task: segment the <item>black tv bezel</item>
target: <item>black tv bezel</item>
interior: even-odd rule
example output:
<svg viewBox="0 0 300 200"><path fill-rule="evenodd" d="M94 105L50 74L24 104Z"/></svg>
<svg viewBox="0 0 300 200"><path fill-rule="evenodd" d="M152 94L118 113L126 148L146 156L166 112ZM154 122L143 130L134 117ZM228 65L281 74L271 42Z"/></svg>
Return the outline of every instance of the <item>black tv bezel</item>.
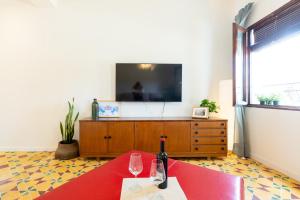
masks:
<svg viewBox="0 0 300 200"><path fill-rule="evenodd" d="M118 102L144 102L161 103L171 102L170 103L182 102L182 96L183 92L182 92L183 72L183 64L181 63L151 63L144 62L140 63L116 63L115 66L115 101ZM117 83L116 79L117 73L117 65L120 64L147 64L164 65L181 65L181 85L180 83L181 89L180 87L181 91L180 100L176 101L151 101L147 100L143 101L139 101L123 100L117 100Z"/></svg>

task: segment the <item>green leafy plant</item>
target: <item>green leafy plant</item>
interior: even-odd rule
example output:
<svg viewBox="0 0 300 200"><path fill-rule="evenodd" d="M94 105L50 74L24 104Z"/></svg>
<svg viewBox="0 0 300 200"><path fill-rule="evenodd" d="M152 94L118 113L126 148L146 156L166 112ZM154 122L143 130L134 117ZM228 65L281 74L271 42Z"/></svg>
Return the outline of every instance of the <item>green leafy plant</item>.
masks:
<svg viewBox="0 0 300 200"><path fill-rule="evenodd" d="M75 122L77 121L79 114L79 112L78 111L74 119L73 117L74 111L74 97L72 103L68 102L69 109L65 119L65 122L64 127L61 121L60 124L60 129L62 137L62 143L66 144L70 144L73 143L74 130Z"/></svg>
<svg viewBox="0 0 300 200"><path fill-rule="evenodd" d="M201 101L200 107L208 107L210 113L211 112L218 113L218 111L219 107L217 106L216 102L208 100L209 99L205 99Z"/></svg>
<svg viewBox="0 0 300 200"><path fill-rule="evenodd" d="M258 101L262 102L266 102L268 99L269 98L263 95L258 95L260 96L257 96Z"/></svg>
<svg viewBox="0 0 300 200"><path fill-rule="evenodd" d="M280 99L280 95L276 94L272 94L274 95L270 95L272 96L270 97L272 101L279 101Z"/></svg>
<svg viewBox="0 0 300 200"><path fill-rule="evenodd" d="M265 101L267 105L272 105L272 100L273 102L272 97L269 96L268 98L267 96Z"/></svg>
<svg viewBox="0 0 300 200"><path fill-rule="evenodd" d="M281 98L279 94L273 94L272 96L271 94L271 98L270 96L273 105L276 106L278 106Z"/></svg>

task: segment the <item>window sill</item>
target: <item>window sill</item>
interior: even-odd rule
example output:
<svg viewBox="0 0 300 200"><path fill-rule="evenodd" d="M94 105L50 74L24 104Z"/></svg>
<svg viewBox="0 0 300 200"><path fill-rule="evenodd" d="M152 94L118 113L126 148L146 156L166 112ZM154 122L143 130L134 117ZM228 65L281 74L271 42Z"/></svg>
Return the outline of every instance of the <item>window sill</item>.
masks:
<svg viewBox="0 0 300 200"><path fill-rule="evenodd" d="M277 105L279 106L267 105L252 104L248 104L247 107L261 108L266 109L271 109L284 110L299 111L300 111L300 107L296 106L285 106Z"/></svg>

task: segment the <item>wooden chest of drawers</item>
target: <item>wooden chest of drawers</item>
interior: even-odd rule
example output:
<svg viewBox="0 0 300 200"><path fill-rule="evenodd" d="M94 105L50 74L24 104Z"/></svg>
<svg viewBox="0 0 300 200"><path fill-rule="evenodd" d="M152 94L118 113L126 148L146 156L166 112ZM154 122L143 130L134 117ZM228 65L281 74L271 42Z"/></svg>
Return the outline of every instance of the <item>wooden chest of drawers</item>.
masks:
<svg viewBox="0 0 300 200"><path fill-rule="evenodd" d="M209 157L220 156L226 156L227 154L227 121L225 120L193 120L191 123L191 151L194 153L200 154L200 155Z"/></svg>

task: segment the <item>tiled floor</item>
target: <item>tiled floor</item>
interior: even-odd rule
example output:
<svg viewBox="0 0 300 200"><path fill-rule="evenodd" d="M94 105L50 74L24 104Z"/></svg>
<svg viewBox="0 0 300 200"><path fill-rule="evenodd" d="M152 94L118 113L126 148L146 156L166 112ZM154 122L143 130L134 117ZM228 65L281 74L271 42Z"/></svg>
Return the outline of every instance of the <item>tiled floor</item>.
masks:
<svg viewBox="0 0 300 200"><path fill-rule="evenodd" d="M46 192L50 191L66 182L103 164L108 161L102 160L98 161L79 158L67 161L59 161L53 159L53 153L49 152L0 152L0 199L33 199ZM250 159L246 160L239 159L234 155L230 155L226 158L210 160L200 159L186 159L182 161L235 175L244 177L245 183L245 191L246 199L260 199L265 200L272 199L300 199L300 183L274 170L268 168Z"/></svg>

